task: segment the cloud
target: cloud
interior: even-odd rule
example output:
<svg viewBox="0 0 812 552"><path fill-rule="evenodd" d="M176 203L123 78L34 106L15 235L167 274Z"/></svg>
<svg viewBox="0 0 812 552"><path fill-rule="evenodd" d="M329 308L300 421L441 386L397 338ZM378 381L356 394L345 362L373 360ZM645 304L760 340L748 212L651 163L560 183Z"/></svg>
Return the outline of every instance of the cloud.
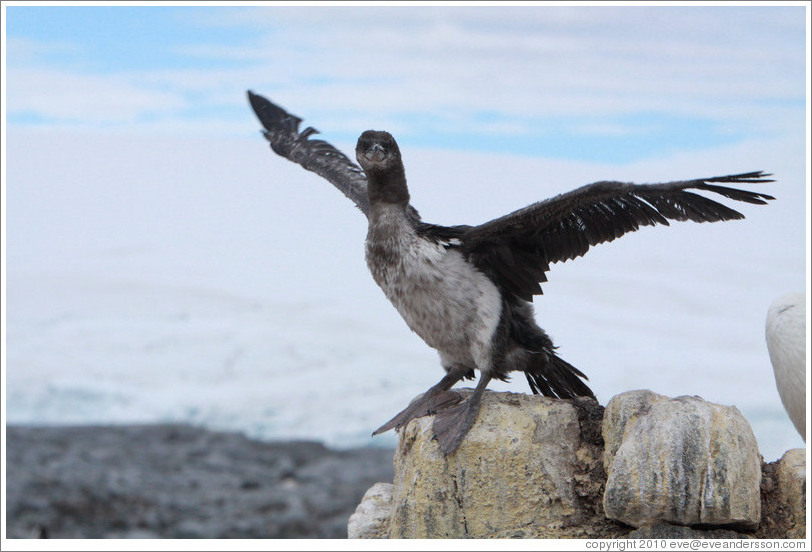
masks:
<svg viewBox="0 0 812 552"><path fill-rule="evenodd" d="M463 120L482 110L495 110L511 118L528 119L568 116L615 117L636 112L665 112L707 118L731 128L730 121L748 119L747 128L776 125L791 118L770 102L803 101L804 85L803 11L790 9L634 8L540 8L418 9L394 8L257 9L234 11L221 24L242 24L268 28L266 36L249 55L257 64L257 75L268 83L266 89L282 98L291 98L310 111L319 110L329 102L331 111L363 113L373 117L411 118L414 113L460 114Z"/></svg>
<svg viewBox="0 0 812 552"><path fill-rule="evenodd" d="M212 130L243 123L248 116L243 95L246 87L262 93L342 138L357 134L359 128L386 127L417 141L422 134L447 136L437 143L468 137L470 143L507 135L532 139L553 129L608 140L618 136L640 136L639 114L656 114L661 121L699 121L693 132L709 127L712 136L743 139L755 134L796 132L805 92L804 8L620 7L268 7L257 8L177 9L174 19L200 28L190 39L167 46L166 60L173 68L134 69L124 59L116 71L95 72L57 67L48 63L49 40L18 42L10 59L9 100L10 122L30 120L60 124L108 125L115 124L186 128L210 121ZM679 123L654 137L666 149L691 140L689 125ZM249 48L242 39L225 37L257 36ZM78 34L73 48L87 52ZM669 147L669 135L683 134ZM198 60L184 66L180 59Z"/></svg>
<svg viewBox="0 0 812 552"><path fill-rule="evenodd" d="M144 86L140 79L119 75L93 75L72 73L51 69L17 69L13 71L14 83L8 85L7 100L11 106L10 117L29 114L60 123L70 123L87 125L132 123L146 117L167 115L184 106L184 101L176 94Z"/></svg>

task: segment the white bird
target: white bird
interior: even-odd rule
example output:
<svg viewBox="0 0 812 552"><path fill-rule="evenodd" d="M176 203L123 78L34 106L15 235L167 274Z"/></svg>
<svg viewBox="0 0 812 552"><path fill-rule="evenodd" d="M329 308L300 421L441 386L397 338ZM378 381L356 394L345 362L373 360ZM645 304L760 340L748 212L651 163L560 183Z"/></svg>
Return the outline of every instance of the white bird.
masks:
<svg viewBox="0 0 812 552"><path fill-rule="evenodd" d="M806 442L806 407L807 401L805 396L806 386L805 362L806 356L806 318L805 313L806 297L805 293L792 293L777 298L768 309L766 324L766 341L778 391L785 409L800 435Z"/></svg>

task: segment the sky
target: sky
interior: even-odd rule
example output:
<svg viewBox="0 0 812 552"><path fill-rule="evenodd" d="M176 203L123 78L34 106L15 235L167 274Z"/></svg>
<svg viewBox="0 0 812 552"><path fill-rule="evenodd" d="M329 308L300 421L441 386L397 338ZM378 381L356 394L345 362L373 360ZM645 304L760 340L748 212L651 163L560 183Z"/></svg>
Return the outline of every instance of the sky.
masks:
<svg viewBox="0 0 812 552"><path fill-rule="evenodd" d="M282 6L241 7L149 6L29 6L6 3L7 121L9 126L216 135L243 135L252 131L252 115L245 109L245 88L265 94L294 113L304 115L337 140L352 142L363 128L387 128L406 145L473 151L486 151L622 164L681 151L699 150L742 142L753 137L777 137L802 130L805 99L804 6L610 6L346 7Z"/></svg>
<svg viewBox="0 0 812 552"><path fill-rule="evenodd" d="M305 431L284 437L320 437L335 431L323 419L348 427L336 440L367 433L396 402L405 402L440 378L434 353L412 335L372 283L363 261L364 220L335 189L270 152L244 96L247 89L266 96L322 131L324 138L350 153L359 133L369 128L392 131L404 152L413 201L427 222L475 224L598 179L652 182L761 170L775 173L777 180L761 189L777 198L769 207L742 207L748 220L715 225L674 224L594 248L584 258L552 267L536 316L573 364L585 370L602 403L628 388L650 388L665 395L700 394L715 402L740 405L773 459L799 438L778 403L763 339L764 315L773 297L808 286L808 4L649 6L321 6L43 6L4 2L3 272L8 293L8 374L17 420L86 420L103 410L119 422L147 412L175 421L256 420L257 427ZM294 393L302 408L263 412L268 395ZM274 389L268 364L293 382L288 389ZM334 385L350 399L325 406ZM336 378L334 365L356 377ZM510 389L528 391L520 377Z"/></svg>

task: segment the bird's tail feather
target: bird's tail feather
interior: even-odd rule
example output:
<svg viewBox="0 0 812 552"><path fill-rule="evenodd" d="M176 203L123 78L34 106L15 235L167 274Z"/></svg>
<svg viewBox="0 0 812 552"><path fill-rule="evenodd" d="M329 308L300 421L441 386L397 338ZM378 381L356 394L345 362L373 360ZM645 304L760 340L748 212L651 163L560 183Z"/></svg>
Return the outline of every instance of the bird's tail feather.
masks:
<svg viewBox="0 0 812 552"><path fill-rule="evenodd" d="M534 394L541 394L548 397L567 399L584 396L595 399L595 395L583 380L588 380L587 376L551 351L533 353L525 372L530 387Z"/></svg>

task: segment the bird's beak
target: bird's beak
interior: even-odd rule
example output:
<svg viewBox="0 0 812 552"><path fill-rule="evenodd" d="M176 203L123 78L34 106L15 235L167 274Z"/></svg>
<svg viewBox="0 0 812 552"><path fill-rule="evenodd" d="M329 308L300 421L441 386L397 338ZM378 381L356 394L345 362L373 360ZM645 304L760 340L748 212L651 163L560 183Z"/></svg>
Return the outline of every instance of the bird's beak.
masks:
<svg viewBox="0 0 812 552"><path fill-rule="evenodd" d="M384 148L379 144L375 143L369 148L364 152L364 156L367 161L375 163L378 163L384 160L386 156L386 152Z"/></svg>

